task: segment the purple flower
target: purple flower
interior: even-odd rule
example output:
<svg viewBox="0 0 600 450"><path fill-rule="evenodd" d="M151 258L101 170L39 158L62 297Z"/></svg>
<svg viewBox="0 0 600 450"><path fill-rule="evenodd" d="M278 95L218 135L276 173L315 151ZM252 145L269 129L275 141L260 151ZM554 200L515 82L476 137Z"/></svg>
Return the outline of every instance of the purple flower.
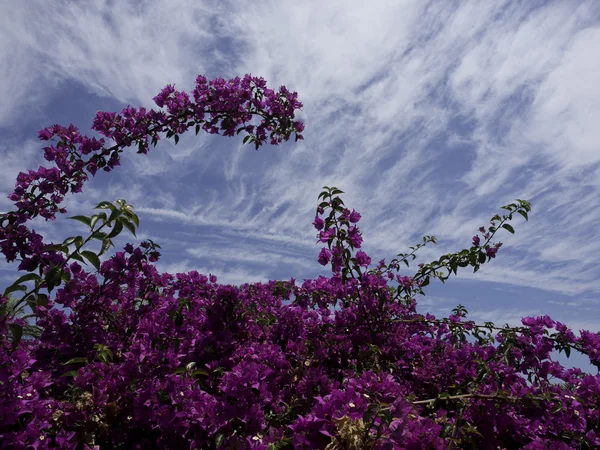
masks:
<svg viewBox="0 0 600 450"><path fill-rule="evenodd" d="M360 266L367 267L371 263L371 259L366 253L362 251L358 251L356 254L356 260L358 265Z"/></svg>
<svg viewBox="0 0 600 450"><path fill-rule="evenodd" d="M353 246L356 248L361 248L361 245L363 241L362 237L359 230L356 226L353 226L348 229L348 238Z"/></svg>
<svg viewBox="0 0 600 450"><path fill-rule="evenodd" d="M329 239L335 236L337 231L335 227L333 227L325 231L321 231L319 234L319 242L328 243Z"/></svg>
<svg viewBox="0 0 600 450"><path fill-rule="evenodd" d="M474 235L472 241L473 241L473 245L477 247L480 243L480 239L478 235Z"/></svg>
<svg viewBox="0 0 600 450"><path fill-rule="evenodd" d="M18 270L25 270L30 272L35 270L38 264L36 260L33 258L24 258L21 263L18 267Z"/></svg>
<svg viewBox="0 0 600 450"><path fill-rule="evenodd" d="M486 251L487 256L491 258L495 258L498 250L498 248L492 247L491 248L487 248Z"/></svg>
<svg viewBox="0 0 600 450"><path fill-rule="evenodd" d="M322 248L319 254L318 261L320 264L324 266L328 264L331 256L331 252L326 248Z"/></svg>
<svg viewBox="0 0 600 450"><path fill-rule="evenodd" d="M320 217L316 216L313 222L314 227L318 230L322 230L324 227L324 222Z"/></svg>
<svg viewBox="0 0 600 450"><path fill-rule="evenodd" d="M361 217L361 216L357 211L353 210L351 214L349 215L348 220L352 223L356 223L360 221Z"/></svg>

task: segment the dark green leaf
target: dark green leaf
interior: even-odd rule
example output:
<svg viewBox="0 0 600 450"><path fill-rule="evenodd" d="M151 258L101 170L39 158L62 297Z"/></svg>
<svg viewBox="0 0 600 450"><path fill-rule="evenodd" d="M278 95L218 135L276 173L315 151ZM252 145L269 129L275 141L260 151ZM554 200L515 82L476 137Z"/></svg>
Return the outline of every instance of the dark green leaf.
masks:
<svg viewBox="0 0 600 450"><path fill-rule="evenodd" d="M33 273L29 273L29 274L24 275L17 279L13 284L19 284L24 282L36 280L37 281L41 279L41 277L37 274Z"/></svg>
<svg viewBox="0 0 600 450"><path fill-rule="evenodd" d="M12 342L13 348L16 348L19 343L21 339L23 334L23 330L22 326L15 323L10 323L8 326L10 331L12 335Z"/></svg>
<svg viewBox="0 0 600 450"><path fill-rule="evenodd" d="M102 201L104 202L100 202L94 209L109 209L112 211L116 210L116 208L112 203L107 201Z"/></svg>
<svg viewBox="0 0 600 450"><path fill-rule="evenodd" d="M112 245L112 241L108 238L105 238L102 243L102 245L100 253L97 255L100 256L106 252L110 247Z"/></svg>
<svg viewBox="0 0 600 450"><path fill-rule="evenodd" d="M81 257L77 252L71 254L71 258L76 260L85 264L84 260Z"/></svg>
<svg viewBox="0 0 600 450"><path fill-rule="evenodd" d="M36 302L37 306L41 306L45 307L47 306L49 302L49 298L48 295L44 294L38 294L37 296L37 300Z"/></svg>
<svg viewBox="0 0 600 450"><path fill-rule="evenodd" d="M87 358L83 357L75 357L77 358L73 358L63 364L63 365L76 364L81 363L85 364L89 361L87 361Z"/></svg>
<svg viewBox="0 0 600 450"><path fill-rule="evenodd" d="M114 225L112 231L108 234L107 238L111 238L115 237L120 234L123 229L123 223L119 221L116 221Z"/></svg>
<svg viewBox="0 0 600 450"><path fill-rule="evenodd" d="M69 217L69 219L76 220L89 226L91 225L91 218L87 216L79 215L75 216Z"/></svg>
<svg viewBox="0 0 600 450"><path fill-rule="evenodd" d="M70 237L64 240L63 245L67 246L72 244L78 241L83 242L83 238L80 236L78 236L74 237Z"/></svg>
<svg viewBox="0 0 600 450"><path fill-rule="evenodd" d="M27 287L23 285L20 285L14 284L10 286L4 291L4 292L3 296L6 297L11 293L13 292L20 291L26 292L27 291Z"/></svg>
<svg viewBox="0 0 600 450"><path fill-rule="evenodd" d="M132 211L130 210L125 212L126 216L128 217L135 223L136 227L139 227L139 220L138 216Z"/></svg>
<svg viewBox="0 0 600 450"><path fill-rule="evenodd" d="M502 227L503 228L510 232L510 233L514 234L514 230L512 226L508 224L503 224Z"/></svg>
<svg viewBox="0 0 600 450"><path fill-rule="evenodd" d="M98 256L93 252L88 250L81 252L82 256L86 258L98 271L100 267L100 260Z"/></svg>
<svg viewBox="0 0 600 450"><path fill-rule="evenodd" d="M95 239L100 240L104 240L107 236L107 234L103 232L97 231L93 233L92 238Z"/></svg>
<svg viewBox="0 0 600 450"><path fill-rule="evenodd" d="M55 251L68 252L68 249L64 249L66 248L61 244L51 244L53 245L48 245L43 248L44 251Z"/></svg>
<svg viewBox="0 0 600 450"><path fill-rule="evenodd" d="M62 377L60 378L65 377L75 377L79 374L78 373L77 371L71 371L67 372L60 376Z"/></svg>
<svg viewBox="0 0 600 450"><path fill-rule="evenodd" d="M136 235L135 226L124 217L122 216L118 218L118 221L130 231L133 235L137 237Z"/></svg>
<svg viewBox="0 0 600 450"><path fill-rule="evenodd" d="M56 266L51 269L48 273L45 278L46 283L48 287L48 291L52 291L56 286L60 285L62 277L62 270L60 267Z"/></svg>
<svg viewBox="0 0 600 450"><path fill-rule="evenodd" d="M102 218L103 222L107 220L107 218L106 213L102 212L101 212L97 214L93 216L92 215L90 226L91 229L93 229L98 220Z"/></svg>
<svg viewBox="0 0 600 450"><path fill-rule="evenodd" d="M118 217L122 214L120 210L115 208L111 213L108 219L108 221L109 225Z"/></svg>

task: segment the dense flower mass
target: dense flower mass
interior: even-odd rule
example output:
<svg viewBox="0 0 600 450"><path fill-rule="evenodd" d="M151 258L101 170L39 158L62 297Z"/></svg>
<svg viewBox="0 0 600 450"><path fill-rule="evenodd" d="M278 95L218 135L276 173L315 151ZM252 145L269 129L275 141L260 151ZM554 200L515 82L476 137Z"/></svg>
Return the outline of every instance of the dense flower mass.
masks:
<svg viewBox="0 0 600 450"><path fill-rule="evenodd" d="M20 260L19 270L28 272L5 291L0 306L0 449L29 449L373 449L522 448L535 449L599 448L600 444L600 376L564 368L549 356L553 350L582 352L600 367L600 335L584 331L578 336L566 326L545 316L523 318L523 327L516 328L474 325L461 305L446 319L417 313L413 293L421 293L432 276L445 281L459 267L473 266L475 270L495 257L502 243L488 244L500 227L514 233L508 222L516 212L526 218L531 206L523 200L505 207L510 214L493 218L489 229L479 228L486 242L474 235L472 247L420 267L413 276L400 276L400 265L434 237L425 237L412 253L371 268L371 258L361 249L360 214L345 207L339 189L324 187L313 224L322 247L317 262L331 266L332 274L298 284L294 279L236 286L218 284L216 277L195 272L171 274L158 272L153 263L160 258L159 246L151 241L128 245L104 261L99 260L123 228L134 232L140 221L124 201L99 203L96 215L73 217L90 228L90 238L74 237L50 246L23 224L37 215L53 219L66 192L79 192L88 172L113 169L123 148L135 144L145 154L150 137L154 143L161 132L177 136L195 123L208 132L230 135L243 130L257 147L266 142L267 131L274 145L303 130L301 124L293 120L298 97L283 87L277 93L267 89L262 78L208 81L200 76L191 97L168 85L154 100L169 113L127 108L120 114L98 113L93 128L117 144L105 150L103 140L81 136L75 128L51 127L40 132L41 140L61 139L43 152L57 167L20 174L13 195L17 210L1 217L0 245L7 261ZM41 334L34 339L21 336L27 325L25 318L9 314L9 297L24 291L18 302L28 305ZM93 238L103 242L98 254L82 248ZM264 118L259 125L248 125L253 113ZM86 162L80 156L93 154Z"/></svg>

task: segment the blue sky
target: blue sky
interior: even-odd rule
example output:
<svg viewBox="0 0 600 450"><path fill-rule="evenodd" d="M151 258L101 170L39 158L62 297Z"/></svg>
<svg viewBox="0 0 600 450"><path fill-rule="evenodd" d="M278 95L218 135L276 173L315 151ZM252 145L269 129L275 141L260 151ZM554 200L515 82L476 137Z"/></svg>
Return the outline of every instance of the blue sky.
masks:
<svg viewBox="0 0 600 450"><path fill-rule="evenodd" d="M55 123L76 125L87 133L97 110L120 111L125 105L155 107L151 100L167 82L189 91L197 75L228 78L248 73L264 77L272 88L283 84L298 92L304 106L301 116L306 125L304 142L255 150L238 139L185 135L178 145L164 141L147 155L126 151L120 168L111 174L100 173L66 203L70 214L90 214L97 201L124 198L136 208L142 222L138 238L151 238L164 247L159 269L170 272L194 270L218 275L219 282L237 284L275 279L313 278L328 271L316 262L319 250L311 224L321 186L334 185L345 191L344 201L361 212L365 249L375 261L407 251L425 235L436 235L439 244L421 250L414 265L469 246L475 231L515 198L530 200L533 210L527 223L519 215L512 221L517 234L499 232L499 257L474 274L466 268L443 285L436 280L418 300L420 310L446 316L459 302L467 307L473 320L519 325L521 316L546 314L575 328L600 331L600 226L600 57L600 4L596 1L344 1L93 1L79 2L23 0L0 5L0 191L0 211L12 208L8 196L19 171L46 165L36 131ZM50 241L85 232L72 230L74 222L60 219L53 223L35 221L35 227ZM7 286L15 277L15 265L0 264L0 285ZM135 240L123 234L120 244Z"/></svg>

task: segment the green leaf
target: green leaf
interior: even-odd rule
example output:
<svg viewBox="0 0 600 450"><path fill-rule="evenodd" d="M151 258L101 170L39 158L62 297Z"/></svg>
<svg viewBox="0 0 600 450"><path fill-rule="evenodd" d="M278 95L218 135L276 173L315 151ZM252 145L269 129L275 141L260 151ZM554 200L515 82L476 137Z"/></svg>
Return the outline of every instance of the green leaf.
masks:
<svg viewBox="0 0 600 450"><path fill-rule="evenodd" d="M178 144L179 140L179 135L175 134L174 137L175 144Z"/></svg>
<svg viewBox="0 0 600 450"><path fill-rule="evenodd" d="M450 263L450 266L455 275L457 274L457 269L458 261L456 259L452 259Z"/></svg>
<svg viewBox="0 0 600 450"><path fill-rule="evenodd" d="M133 211L129 210L127 211L125 211L124 214L128 217L135 223L136 227L139 227L139 219L138 217Z"/></svg>
<svg viewBox="0 0 600 450"><path fill-rule="evenodd" d="M37 306L43 306L43 307L47 306L49 302L49 298L48 295L44 294L38 294L37 296L37 300L36 302Z"/></svg>
<svg viewBox="0 0 600 450"><path fill-rule="evenodd" d="M76 253L71 254L71 258L76 260L85 264L84 260L83 260L79 254L80 253L74 252Z"/></svg>
<svg viewBox="0 0 600 450"><path fill-rule="evenodd" d="M87 358L83 357L75 357L77 358L73 358L66 362L61 365L77 364L80 363L86 364L88 362Z"/></svg>
<svg viewBox="0 0 600 450"><path fill-rule="evenodd" d="M6 297L11 293L13 292L20 291L26 292L27 291L27 287L23 285L20 285L14 284L10 286L4 291L4 292L3 296Z"/></svg>
<svg viewBox="0 0 600 450"><path fill-rule="evenodd" d="M103 362L107 362L109 358L111 361L113 358L113 354L109 347L103 344L98 344L98 343L94 345L94 349L98 352L98 356Z"/></svg>
<svg viewBox="0 0 600 450"><path fill-rule="evenodd" d="M102 212L101 212L97 214L93 216L92 215L90 226L91 229L93 229L98 220L101 219L102 219L104 223L107 219L107 217L106 213Z"/></svg>
<svg viewBox="0 0 600 450"><path fill-rule="evenodd" d="M26 304L32 308L32 310L36 307L38 302L37 298L37 294L33 293L26 297Z"/></svg>
<svg viewBox="0 0 600 450"><path fill-rule="evenodd" d="M481 264L485 263L486 257L486 253L482 252L479 253L479 257L478 259L480 264Z"/></svg>
<svg viewBox="0 0 600 450"><path fill-rule="evenodd" d="M44 251L55 251L68 252L68 247L66 250L65 247L64 248L63 244L50 244L52 245L48 245L43 248Z"/></svg>
<svg viewBox="0 0 600 450"><path fill-rule="evenodd" d="M92 225L91 224L91 218L87 216L79 215L76 216L68 217L69 219L78 221L87 225L88 226Z"/></svg>
<svg viewBox="0 0 600 450"><path fill-rule="evenodd" d="M85 257L98 271L100 268L100 260L98 256L94 252L87 250L82 252L81 253L83 257Z"/></svg>
<svg viewBox="0 0 600 450"><path fill-rule="evenodd" d="M24 275L17 279L13 284L19 284L24 282L36 280L37 281L41 279L41 277L37 274L33 273L29 273L29 274Z"/></svg>
<svg viewBox="0 0 600 450"><path fill-rule="evenodd" d="M562 404L559 401L554 407L551 412L553 413L551 414L555 414L561 411L563 408Z"/></svg>
<svg viewBox="0 0 600 450"><path fill-rule="evenodd" d="M116 208L112 203L107 201L102 201L104 202L100 202L94 209L110 209L111 211L115 211L116 209Z"/></svg>
<svg viewBox="0 0 600 450"><path fill-rule="evenodd" d="M110 247L112 244L112 242L108 237L103 240L101 250L98 256L100 256L106 252Z"/></svg>
<svg viewBox="0 0 600 450"><path fill-rule="evenodd" d="M121 215L121 211L120 210L115 208L111 213L108 219L109 224L119 217Z"/></svg>
<svg viewBox="0 0 600 450"><path fill-rule="evenodd" d="M503 228L510 232L510 233L514 234L514 230L512 226L508 224L503 224L502 227Z"/></svg>
<svg viewBox="0 0 600 450"><path fill-rule="evenodd" d="M78 236L74 237L70 237L64 240L63 245L68 246L74 243L79 242L83 243L83 239L82 236Z"/></svg>
<svg viewBox="0 0 600 450"><path fill-rule="evenodd" d="M84 241L82 236L77 236L75 239L75 244L78 251L84 244Z"/></svg>
<svg viewBox="0 0 600 450"><path fill-rule="evenodd" d="M123 229L123 223L119 221L116 221L112 230L108 235L107 238L111 238L115 237L120 234Z"/></svg>
<svg viewBox="0 0 600 450"><path fill-rule="evenodd" d="M79 374L78 373L77 371L71 371L67 372L60 376L62 377L60 378L65 377L75 377Z"/></svg>
<svg viewBox="0 0 600 450"><path fill-rule="evenodd" d="M225 437L223 433L218 433L215 438L215 444L218 449L223 443L225 438Z"/></svg>
<svg viewBox="0 0 600 450"><path fill-rule="evenodd" d="M8 326L13 338L12 344L13 348L17 347L21 339L23 334L23 330L22 326L14 323L10 323Z"/></svg>
<svg viewBox="0 0 600 450"><path fill-rule="evenodd" d="M46 283L48 287L48 291L52 291L56 286L60 285L62 277L62 270L60 267L56 266L51 269L48 273L45 278Z"/></svg>
<svg viewBox="0 0 600 450"><path fill-rule="evenodd" d="M526 212L521 210L517 210L517 212L521 215L527 220L528 220L528 216Z"/></svg>
<svg viewBox="0 0 600 450"><path fill-rule="evenodd" d="M133 235L137 237L136 235L135 226L124 217L122 216L118 218L119 223L123 223L121 224L126 227Z"/></svg>

